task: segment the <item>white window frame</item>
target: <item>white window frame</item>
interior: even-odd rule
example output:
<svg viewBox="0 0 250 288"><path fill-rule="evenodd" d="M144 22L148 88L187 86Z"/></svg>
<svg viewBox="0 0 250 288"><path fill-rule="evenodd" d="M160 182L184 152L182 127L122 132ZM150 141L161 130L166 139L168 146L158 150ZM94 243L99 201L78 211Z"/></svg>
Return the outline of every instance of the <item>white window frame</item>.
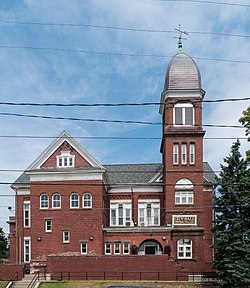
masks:
<svg viewBox="0 0 250 288"><path fill-rule="evenodd" d="M194 112L194 108L192 104L190 103L178 103L174 105L173 122L175 127L176 126L193 126L195 122L194 116L195 116ZM186 108L192 108L192 122L191 124L187 124L186 115ZM181 117L182 123L180 123L176 124L176 108L181 109Z"/></svg>
<svg viewBox="0 0 250 288"><path fill-rule="evenodd" d="M132 205L131 200L130 202L126 202L124 203L120 202L116 203L110 203L110 226L114 227L115 226L128 226L128 223L130 226L132 219Z"/></svg>
<svg viewBox="0 0 250 288"><path fill-rule="evenodd" d="M179 239L177 242L177 258L180 259L192 259L192 240L190 239Z"/></svg>
<svg viewBox="0 0 250 288"><path fill-rule="evenodd" d="M181 163L182 165L186 165L187 163L187 145L186 143L182 143L181 146Z"/></svg>
<svg viewBox="0 0 250 288"><path fill-rule="evenodd" d="M29 237L24 237L24 243L23 241L24 246L22 247L24 247L23 254L24 263L29 263L31 260L31 238Z"/></svg>
<svg viewBox="0 0 250 288"><path fill-rule="evenodd" d="M49 207L49 198L48 194L44 193L43 192L40 196L40 209L48 209ZM43 199L41 198L46 197L46 199Z"/></svg>
<svg viewBox="0 0 250 288"><path fill-rule="evenodd" d="M30 228L31 226L31 210L30 212L31 208L30 201L24 201L23 204L23 227L26 228Z"/></svg>
<svg viewBox="0 0 250 288"><path fill-rule="evenodd" d="M111 255L112 253L112 244L110 242L106 242L105 245L105 255ZM111 252L106 252L109 250Z"/></svg>
<svg viewBox="0 0 250 288"><path fill-rule="evenodd" d="M52 232L52 220L50 219L46 219L45 222L45 232Z"/></svg>
<svg viewBox="0 0 250 288"><path fill-rule="evenodd" d="M189 162L191 165L195 164L195 143L190 143L189 148Z"/></svg>
<svg viewBox="0 0 250 288"><path fill-rule="evenodd" d="M123 242L123 254L125 255L129 255L130 253L130 242Z"/></svg>
<svg viewBox="0 0 250 288"><path fill-rule="evenodd" d="M53 194L52 197L52 208L55 209L60 209L61 207L61 197L60 193L57 192ZM59 196L59 199L54 199L54 197L57 197L55 196ZM59 206L55 205L55 203L59 203Z"/></svg>
<svg viewBox="0 0 250 288"><path fill-rule="evenodd" d="M179 164L179 145L178 143L174 143L173 146L173 164L175 165Z"/></svg>
<svg viewBox="0 0 250 288"><path fill-rule="evenodd" d="M121 243L119 242L114 242L114 254L116 255L120 255L121 253Z"/></svg>
<svg viewBox="0 0 250 288"><path fill-rule="evenodd" d="M74 192L70 195L70 207L71 209L75 209L79 208L79 197L78 193ZM77 199L74 199L75 196L77 196ZM76 204L77 204L77 206L73 206Z"/></svg>
<svg viewBox="0 0 250 288"><path fill-rule="evenodd" d="M157 202L147 202L149 201L138 202L138 225L141 226L160 226L160 201L157 200Z"/></svg>
<svg viewBox="0 0 250 288"><path fill-rule="evenodd" d="M194 203L194 191L190 190L191 191L185 190L187 191L181 191L177 190L176 192L175 190L175 204L178 205L193 205Z"/></svg>
<svg viewBox="0 0 250 288"><path fill-rule="evenodd" d="M80 246L81 251L81 255L87 255L88 253L88 247L87 242L81 242L81 248ZM83 250L84 247L84 252Z"/></svg>
<svg viewBox="0 0 250 288"><path fill-rule="evenodd" d="M71 156L70 151L62 151L61 154L56 157L57 159L57 168L64 168L71 167L75 167L75 155L72 155Z"/></svg>
<svg viewBox="0 0 250 288"><path fill-rule="evenodd" d="M70 243L70 231L68 230L63 230L63 243Z"/></svg>
<svg viewBox="0 0 250 288"><path fill-rule="evenodd" d="M83 194L83 208L87 209L91 209L92 207L92 194L88 192L87 192ZM85 199L85 197L89 197L89 199ZM86 203L91 203L88 205L86 205Z"/></svg>

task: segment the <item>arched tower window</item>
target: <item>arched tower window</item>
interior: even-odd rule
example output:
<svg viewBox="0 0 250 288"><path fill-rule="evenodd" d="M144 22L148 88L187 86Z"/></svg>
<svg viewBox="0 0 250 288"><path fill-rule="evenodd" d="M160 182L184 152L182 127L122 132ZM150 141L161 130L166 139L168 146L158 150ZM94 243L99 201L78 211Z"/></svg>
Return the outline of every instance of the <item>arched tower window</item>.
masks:
<svg viewBox="0 0 250 288"><path fill-rule="evenodd" d="M58 193L54 193L52 197L52 208L61 208L61 195Z"/></svg>
<svg viewBox="0 0 250 288"><path fill-rule="evenodd" d="M48 209L49 207L49 196L46 194L44 193L40 195L40 209Z"/></svg>
<svg viewBox="0 0 250 288"><path fill-rule="evenodd" d="M79 208L79 195L76 193L72 193L70 196L70 208Z"/></svg>
<svg viewBox="0 0 250 288"><path fill-rule="evenodd" d="M175 186L175 204L180 205L190 205L194 204L194 194L193 190L194 188L193 184L189 179L183 178L179 180L178 180Z"/></svg>

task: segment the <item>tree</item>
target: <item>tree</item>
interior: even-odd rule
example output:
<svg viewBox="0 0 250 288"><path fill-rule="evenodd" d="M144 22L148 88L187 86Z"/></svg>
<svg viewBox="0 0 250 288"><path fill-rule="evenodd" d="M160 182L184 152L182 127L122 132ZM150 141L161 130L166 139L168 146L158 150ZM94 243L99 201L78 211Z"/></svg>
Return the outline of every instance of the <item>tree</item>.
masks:
<svg viewBox="0 0 250 288"><path fill-rule="evenodd" d="M1 263L2 259L4 259L8 258L8 240L4 233L3 228L0 227L0 261Z"/></svg>
<svg viewBox="0 0 250 288"><path fill-rule="evenodd" d="M217 195L215 197L215 210L216 214L214 226L215 238L215 255L214 266L216 270L218 278L219 286L224 287L239 287L242 285L250 285L250 179L250 175L247 161L243 159L239 151L240 145L239 140L232 145L230 155L224 159L225 165L221 165L221 171L218 180L219 187Z"/></svg>
<svg viewBox="0 0 250 288"><path fill-rule="evenodd" d="M248 136L248 140L250 143L250 106L244 111L243 112L243 116L239 119L240 123L244 126L246 130L246 135ZM249 149L246 153L248 161L250 162L250 151Z"/></svg>

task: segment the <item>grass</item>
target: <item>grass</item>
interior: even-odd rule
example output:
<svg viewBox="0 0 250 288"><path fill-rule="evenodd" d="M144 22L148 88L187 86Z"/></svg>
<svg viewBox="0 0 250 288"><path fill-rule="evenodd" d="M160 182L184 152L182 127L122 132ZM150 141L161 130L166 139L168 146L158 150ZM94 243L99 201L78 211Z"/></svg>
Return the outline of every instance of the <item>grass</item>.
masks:
<svg viewBox="0 0 250 288"><path fill-rule="evenodd" d="M40 284L39 288L107 288L108 286L117 285L126 286L124 285L135 286L153 287L162 288L200 288L200 285L198 283L188 282L175 282L153 281L93 281L89 280L87 281L74 281L52 282L44 282Z"/></svg>
<svg viewBox="0 0 250 288"><path fill-rule="evenodd" d="M0 281L0 288L5 288L9 282L7 281Z"/></svg>

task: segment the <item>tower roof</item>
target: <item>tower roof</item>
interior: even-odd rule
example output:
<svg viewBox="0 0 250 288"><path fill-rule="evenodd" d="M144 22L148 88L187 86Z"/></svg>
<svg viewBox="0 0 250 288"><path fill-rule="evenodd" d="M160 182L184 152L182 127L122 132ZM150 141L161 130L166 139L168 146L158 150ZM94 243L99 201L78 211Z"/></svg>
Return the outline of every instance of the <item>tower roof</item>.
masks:
<svg viewBox="0 0 250 288"><path fill-rule="evenodd" d="M201 89L201 78L199 69L196 64L192 58L181 51L179 51L172 59L169 64L167 69L165 81L164 91L168 90L169 89Z"/></svg>

